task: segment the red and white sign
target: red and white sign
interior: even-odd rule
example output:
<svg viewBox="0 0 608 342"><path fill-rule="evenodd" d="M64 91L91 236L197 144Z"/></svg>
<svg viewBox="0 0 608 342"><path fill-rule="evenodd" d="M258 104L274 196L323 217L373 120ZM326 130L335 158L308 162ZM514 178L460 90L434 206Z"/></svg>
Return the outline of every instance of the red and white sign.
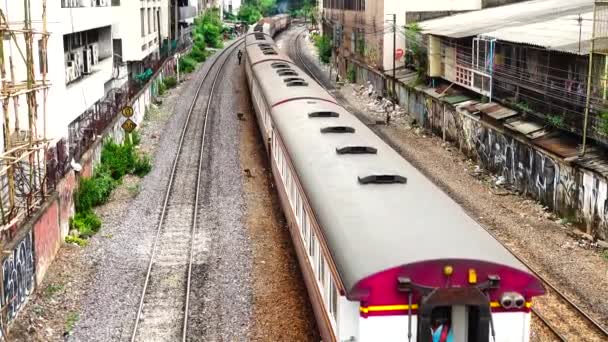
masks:
<svg viewBox="0 0 608 342"><path fill-rule="evenodd" d="M395 58L397 59L401 59L404 55L404 50L400 48L399 48L395 50Z"/></svg>

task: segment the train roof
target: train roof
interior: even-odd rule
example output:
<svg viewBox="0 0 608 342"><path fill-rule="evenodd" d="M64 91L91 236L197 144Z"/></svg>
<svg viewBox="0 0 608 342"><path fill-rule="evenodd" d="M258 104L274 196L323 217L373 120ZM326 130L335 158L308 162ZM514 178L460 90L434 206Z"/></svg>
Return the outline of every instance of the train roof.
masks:
<svg viewBox="0 0 608 342"><path fill-rule="evenodd" d="M276 45L273 39L267 33L250 31L247 35L245 39L245 45L247 46L253 44L258 44L260 43Z"/></svg>
<svg viewBox="0 0 608 342"><path fill-rule="evenodd" d="M338 105L323 101L295 100L278 105L270 111L277 129L288 152L315 216L320 225L341 278L347 290L351 290L358 281L373 274L390 268L422 261L441 259L472 259L504 265L528 272L526 268L505 249L446 194L403 158L354 116ZM376 175L397 175L405 178L407 183L379 184L362 184L358 178ZM336 149L347 146L363 146L377 149L377 154L338 154ZM352 127L355 133L322 133L321 129L335 126ZM268 91L276 81L270 77L260 78L268 96L275 97L279 91ZM340 117L320 118L310 118L307 114L319 111L328 111L338 113ZM317 96L326 96L323 90ZM311 84L311 89L318 87Z"/></svg>
<svg viewBox="0 0 608 342"><path fill-rule="evenodd" d="M260 49L254 46L250 46L247 51L250 53L252 63L256 63L253 67L253 71L258 80L263 79L264 81L260 83L269 107L274 106L284 101L295 98L308 99L314 99L334 103L335 99L311 77L293 63L290 58L285 55L279 55L280 58L269 60L268 58L264 59L261 54ZM301 81L294 84L288 81L296 81L296 79Z"/></svg>

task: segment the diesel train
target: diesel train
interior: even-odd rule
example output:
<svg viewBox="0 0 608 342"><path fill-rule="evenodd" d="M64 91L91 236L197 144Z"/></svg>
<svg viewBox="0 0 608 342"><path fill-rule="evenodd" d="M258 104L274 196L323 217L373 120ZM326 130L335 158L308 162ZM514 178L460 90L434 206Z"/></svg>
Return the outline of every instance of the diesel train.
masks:
<svg viewBox="0 0 608 342"><path fill-rule="evenodd" d="M337 102L335 98L275 46L274 35L287 27L290 21L288 15L264 19L249 30L245 42L245 69L260 132L268 154L273 175L319 330L323 341L429 341L529 342L532 299L546 292L541 282L447 195Z"/></svg>

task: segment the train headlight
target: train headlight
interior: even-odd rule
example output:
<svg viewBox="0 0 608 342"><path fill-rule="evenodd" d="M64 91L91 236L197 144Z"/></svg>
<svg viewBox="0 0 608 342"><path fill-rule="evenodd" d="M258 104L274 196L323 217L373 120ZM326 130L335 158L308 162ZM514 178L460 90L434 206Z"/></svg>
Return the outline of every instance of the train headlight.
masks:
<svg viewBox="0 0 608 342"><path fill-rule="evenodd" d="M514 303L515 307L519 308L523 308L525 304L525 300L523 296L519 294L515 294L515 299Z"/></svg>
<svg viewBox="0 0 608 342"><path fill-rule="evenodd" d="M501 306L506 309L510 309L512 308L514 304L514 300L511 294L510 293L506 293L502 295L500 301Z"/></svg>
<svg viewBox="0 0 608 342"><path fill-rule="evenodd" d="M525 301L524 297L520 294L515 292L507 292L502 294L500 301L501 306L506 309L513 309L517 308L518 309L523 308L525 305Z"/></svg>

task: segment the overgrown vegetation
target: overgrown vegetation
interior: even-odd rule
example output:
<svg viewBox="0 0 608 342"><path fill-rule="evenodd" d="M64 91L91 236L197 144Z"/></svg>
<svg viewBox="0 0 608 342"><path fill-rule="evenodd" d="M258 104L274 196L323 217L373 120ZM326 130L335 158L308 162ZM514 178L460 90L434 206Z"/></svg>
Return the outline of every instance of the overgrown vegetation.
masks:
<svg viewBox="0 0 608 342"><path fill-rule="evenodd" d="M194 71L199 63L203 62L208 58L209 54L206 47L219 48L223 47L222 33L223 25L218 9L214 8L206 11L203 15L195 19L193 31L193 41L194 41L191 52L187 55L181 57L179 61L179 68L181 73L190 73ZM174 87L177 83L175 81ZM167 84L170 89L171 87Z"/></svg>
<svg viewBox="0 0 608 342"><path fill-rule="evenodd" d="M152 166L150 159L147 155L140 155L135 148L141 141L140 133L136 131L122 144L118 144L112 141L106 141L102 149L100 165L95 170L91 178L84 177L80 179L78 191L74 195L76 214L70 220L71 235L65 238L67 243L75 243L81 246L86 246L86 240L98 232L101 228L102 223L99 217L94 213L93 208L106 203L112 192L121 181L122 177L128 174L132 174L142 177L151 171Z"/></svg>
<svg viewBox="0 0 608 342"><path fill-rule="evenodd" d="M247 0L242 3L238 13L237 18L241 21L243 21L250 25L255 23L259 21L262 17L266 17L271 16L277 13L277 0Z"/></svg>
<svg viewBox="0 0 608 342"><path fill-rule="evenodd" d="M422 42L423 40L421 34L422 30L418 23L414 22L405 26L405 33L407 45L406 58L406 65L411 68L415 69L417 74L416 84L425 83L426 81L427 63L426 48Z"/></svg>
<svg viewBox="0 0 608 342"><path fill-rule="evenodd" d="M602 258L603 256L604 260L608 261L608 249L605 249L602 253Z"/></svg>
<svg viewBox="0 0 608 342"><path fill-rule="evenodd" d="M66 322L66 326L65 328L66 332L71 333L75 326L78 321L79 321L80 317L78 312L73 311L69 313L68 314Z"/></svg>
<svg viewBox="0 0 608 342"><path fill-rule="evenodd" d="M550 115L548 116L547 117L547 122L552 126L553 126L557 128L561 128L565 127L565 124L564 117L560 115Z"/></svg>
<svg viewBox="0 0 608 342"><path fill-rule="evenodd" d="M600 122L599 129L603 134L608 135L608 112L604 112L600 114Z"/></svg>
<svg viewBox="0 0 608 342"><path fill-rule="evenodd" d="M350 83L355 83L356 81L356 72L354 66L350 65L352 66L349 66L347 74L347 77Z"/></svg>
<svg viewBox="0 0 608 342"><path fill-rule="evenodd" d="M317 49L319 57L322 63L328 64L330 62L332 53L332 44L330 39L328 36L324 36L313 34L312 37L314 44Z"/></svg>
<svg viewBox="0 0 608 342"><path fill-rule="evenodd" d="M296 8L291 8L289 12L293 18L303 18L306 20L311 19L312 24L314 25L316 24L315 11L316 5L315 1L311 0L304 0L301 4L301 6Z"/></svg>
<svg viewBox="0 0 608 342"><path fill-rule="evenodd" d="M167 89L171 89L175 87L177 84L177 80L175 77L169 76L171 77L165 77L163 81Z"/></svg>
<svg viewBox="0 0 608 342"><path fill-rule="evenodd" d="M248 3L243 3L239 9L237 16L238 19L250 25L257 23L262 17L260 10L254 4Z"/></svg>

